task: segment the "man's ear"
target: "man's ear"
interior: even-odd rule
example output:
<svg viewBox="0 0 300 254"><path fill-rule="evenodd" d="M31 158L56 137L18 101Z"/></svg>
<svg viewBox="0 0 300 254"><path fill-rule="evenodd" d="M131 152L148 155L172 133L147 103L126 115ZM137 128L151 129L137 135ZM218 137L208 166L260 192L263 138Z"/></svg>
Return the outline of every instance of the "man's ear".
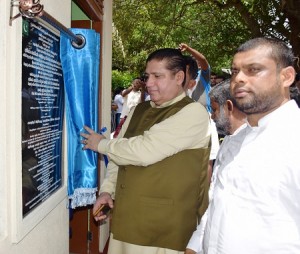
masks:
<svg viewBox="0 0 300 254"><path fill-rule="evenodd" d="M233 109L233 104L231 100L226 100L226 107L228 111L228 112L232 113Z"/></svg>
<svg viewBox="0 0 300 254"><path fill-rule="evenodd" d="M182 86L183 80L184 82L185 73L182 71L178 71L175 76L176 80L178 84L178 85Z"/></svg>
<svg viewBox="0 0 300 254"><path fill-rule="evenodd" d="M288 66L288 67L282 69L281 72L282 83L284 87L289 87L294 82L296 73L294 68L292 66Z"/></svg>

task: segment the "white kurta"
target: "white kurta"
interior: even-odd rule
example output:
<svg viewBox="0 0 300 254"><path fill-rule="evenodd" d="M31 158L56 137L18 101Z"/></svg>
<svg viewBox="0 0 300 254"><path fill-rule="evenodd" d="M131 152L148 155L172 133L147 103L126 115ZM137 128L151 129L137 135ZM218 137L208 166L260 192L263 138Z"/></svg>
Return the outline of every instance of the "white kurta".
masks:
<svg viewBox="0 0 300 254"><path fill-rule="evenodd" d="M300 253L300 156L299 152L300 138L300 111L294 101L290 101L260 120L257 127L252 127L248 125L232 138L233 144L227 149L221 149L218 158L221 162L213 189L213 196L206 214L190 242L188 247L197 251L204 250L198 253L219 254L265 254L287 254Z"/></svg>

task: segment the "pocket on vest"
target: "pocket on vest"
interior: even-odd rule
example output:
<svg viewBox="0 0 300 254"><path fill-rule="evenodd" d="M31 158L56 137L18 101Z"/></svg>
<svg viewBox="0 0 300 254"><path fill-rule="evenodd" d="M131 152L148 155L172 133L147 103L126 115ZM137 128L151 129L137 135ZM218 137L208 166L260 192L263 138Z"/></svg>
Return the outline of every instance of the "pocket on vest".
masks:
<svg viewBox="0 0 300 254"><path fill-rule="evenodd" d="M158 238L165 237L167 236L174 223L172 219L172 215L174 212L174 200L165 198L140 197L139 203L141 214L138 215L139 220L139 232L148 236L151 238L150 241L157 241Z"/></svg>

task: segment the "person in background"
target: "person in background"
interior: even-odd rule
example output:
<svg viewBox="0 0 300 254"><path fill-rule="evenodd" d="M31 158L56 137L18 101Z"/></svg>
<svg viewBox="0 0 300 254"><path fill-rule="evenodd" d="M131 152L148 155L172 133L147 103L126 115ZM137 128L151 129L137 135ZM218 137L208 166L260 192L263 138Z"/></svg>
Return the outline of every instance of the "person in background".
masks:
<svg viewBox="0 0 300 254"><path fill-rule="evenodd" d="M233 137L231 149L225 152L221 158L222 164L218 170L211 201L205 215L198 228L198 245L193 249L196 253L241 254L258 254L262 253L291 254L300 253L300 206L298 201L300 186L299 128L300 124L300 110L295 101L290 99L289 88L295 79L294 56L291 49L283 42L276 39L266 38L254 38L244 43L236 50L232 63L231 93L238 109L247 115L247 125Z"/></svg>
<svg viewBox="0 0 300 254"><path fill-rule="evenodd" d="M140 103L130 111L118 138L109 140L85 126L88 133L82 133L84 148L108 155L110 159L107 174L100 189L100 194L94 206L95 220L101 220L107 218L104 214L96 212L102 204L113 208L111 233L108 254L130 254L134 253L155 254L176 254L183 253L190 236L194 230L199 219L207 207L208 191L207 171L210 146L209 114L201 104L194 101L186 95L183 87L185 83L186 65L185 59L179 50L166 48L155 51L148 56L146 63L145 77L147 90L152 100Z"/></svg>
<svg viewBox="0 0 300 254"><path fill-rule="evenodd" d="M145 77L142 77L140 78L142 82L141 85L141 102L143 102L151 100L150 96L147 90L146 85L144 78Z"/></svg>
<svg viewBox="0 0 300 254"><path fill-rule="evenodd" d="M118 108L117 103L116 105L112 99L111 108L111 132L114 132L116 128L116 112Z"/></svg>
<svg viewBox="0 0 300 254"><path fill-rule="evenodd" d="M131 86L127 88L122 91L122 95L124 99L123 108L120 117L120 122L117 126L112 138L116 138L118 135L131 109L139 103L141 102L141 90L143 83L143 81L139 78L135 78L132 82Z"/></svg>
<svg viewBox="0 0 300 254"><path fill-rule="evenodd" d="M218 84L222 82L226 79L225 76L221 75L217 75L216 80L216 84Z"/></svg>
<svg viewBox="0 0 300 254"><path fill-rule="evenodd" d="M228 79L211 88L210 95L212 110L212 118L216 125L218 133L220 133L225 136L224 140L221 145L213 168L213 173L211 178L211 182L209 192L209 200L211 201L214 190L215 181L217 180L217 173L219 169L222 165L226 161L224 157L236 144L235 137L239 131L245 128L246 122L246 115L237 108L234 100L230 93L230 80ZM207 211L201 219L201 223L193 234L190 240L186 250L185 254L189 254L202 253L198 252L199 248L201 236L202 231L207 219Z"/></svg>
<svg viewBox="0 0 300 254"><path fill-rule="evenodd" d="M115 115L115 126L118 126L120 122L120 119L123 106L124 100L122 95L121 95L123 88L119 87L118 86L115 90L114 95L115 93L114 100L114 104L117 105L117 108L115 112L116 112Z"/></svg>
<svg viewBox="0 0 300 254"><path fill-rule="evenodd" d="M212 109L212 113L211 117L215 123L218 132L224 136L231 135L242 125L246 123L246 115L237 108L234 98L230 95L230 79L228 79L218 84L212 88L209 94L210 96Z"/></svg>
<svg viewBox="0 0 300 254"><path fill-rule="evenodd" d="M195 58L189 55L184 55L186 62L187 65L186 78L184 89L189 97L193 96L190 92L197 83L198 70L198 66L197 62ZM211 147L210 158L208 168L208 180L210 183L210 180L212 172L212 168L218 152L219 148L219 142L217 130L214 122L210 119L211 127L211 134L212 132L211 139L212 144ZM198 56L200 53L195 50L194 51L194 56ZM206 103L202 106L206 107Z"/></svg>
<svg viewBox="0 0 300 254"><path fill-rule="evenodd" d="M198 75L196 79L196 85L191 92L191 98L199 102L207 108L208 112L211 112L209 95L208 94L210 90L210 72L211 72L209 64L205 56L198 51L192 48L186 44L182 42L179 46L179 49L183 52L187 52L194 57L197 62L198 66Z"/></svg>
<svg viewBox="0 0 300 254"><path fill-rule="evenodd" d="M213 72L212 72L210 76L210 86L213 87L217 84L217 74Z"/></svg>
<svg viewBox="0 0 300 254"><path fill-rule="evenodd" d="M122 119L125 115L126 117L130 111L132 107L136 106L137 104L141 102L141 86L143 85L143 81L140 80L140 78L135 78L132 82L131 86L122 91L122 95L126 101L126 105L125 109L122 113ZM124 103L125 105L125 102Z"/></svg>

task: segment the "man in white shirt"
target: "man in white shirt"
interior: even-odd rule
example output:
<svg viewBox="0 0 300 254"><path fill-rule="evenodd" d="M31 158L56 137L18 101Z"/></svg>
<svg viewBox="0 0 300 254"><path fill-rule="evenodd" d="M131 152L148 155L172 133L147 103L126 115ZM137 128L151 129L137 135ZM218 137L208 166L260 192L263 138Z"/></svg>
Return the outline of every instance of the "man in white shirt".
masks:
<svg viewBox="0 0 300 254"><path fill-rule="evenodd" d="M137 104L141 102L141 87L143 83L139 78L135 78L132 82L131 86L127 88L122 91L122 95L124 99L124 106L123 104L124 109L121 113L121 119L127 116L130 111L132 107L136 106Z"/></svg>
<svg viewBox="0 0 300 254"><path fill-rule="evenodd" d="M209 94L211 102L212 114L211 116L219 133L225 136L224 140L221 145L214 165L213 172L211 179L210 187L209 192L209 198L211 201L213 194L214 187L217 177L217 173L220 167L222 167L224 160L221 159L231 148L236 146L236 142L235 138L238 132L244 128L246 124L246 115L235 107L235 102L230 93L230 81L229 79L218 84L212 88ZM201 245L200 244L200 240L203 236L203 228L205 225L207 218L207 211L202 218L201 223L197 228L189 242L185 254L192 254L199 253Z"/></svg>
<svg viewBox="0 0 300 254"><path fill-rule="evenodd" d="M190 247L196 252L187 252L185 253L234 254L259 254L264 253L273 254L293 254L300 253L300 163L299 148L300 138L299 134L300 118L300 111L295 102L290 100L289 87L293 82L295 77L295 70L293 66L294 57L290 48L282 42L274 39L264 38L257 38L248 41L239 47L233 59L232 66L231 92L236 102L237 107L247 115L247 125L234 136L234 145L219 158L223 164L218 170L214 186L212 198L208 208L198 228L198 246Z"/></svg>
<svg viewBox="0 0 300 254"><path fill-rule="evenodd" d="M115 138L118 136L121 129L131 109L135 106L142 101L141 98L142 95L141 90L143 84L144 86L144 82L139 78L135 78L132 82L131 86L127 88L122 91L123 102L123 106L120 117L120 122L116 127L116 129L112 136Z"/></svg>
<svg viewBox="0 0 300 254"><path fill-rule="evenodd" d="M114 104L118 106L117 107L115 114L115 126L116 128L119 124L122 110L124 101L122 94L121 96L122 90L122 89L123 88L119 87L115 89Z"/></svg>

